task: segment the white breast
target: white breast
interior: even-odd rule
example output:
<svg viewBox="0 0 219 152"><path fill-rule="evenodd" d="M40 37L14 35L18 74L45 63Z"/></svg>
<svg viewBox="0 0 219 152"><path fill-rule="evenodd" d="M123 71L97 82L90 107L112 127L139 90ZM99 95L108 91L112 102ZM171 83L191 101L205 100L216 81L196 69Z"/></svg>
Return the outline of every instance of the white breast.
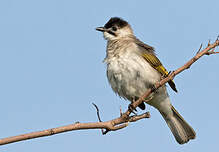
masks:
<svg viewBox="0 0 219 152"><path fill-rule="evenodd" d="M139 56L136 52L132 51L126 51L122 53L124 54L118 55L107 60L108 64L107 65L107 75L109 82L111 85L112 89L122 97L131 101L133 100L133 97L139 97L143 95L143 93L145 93L147 89L160 80L160 75L143 57Z"/></svg>

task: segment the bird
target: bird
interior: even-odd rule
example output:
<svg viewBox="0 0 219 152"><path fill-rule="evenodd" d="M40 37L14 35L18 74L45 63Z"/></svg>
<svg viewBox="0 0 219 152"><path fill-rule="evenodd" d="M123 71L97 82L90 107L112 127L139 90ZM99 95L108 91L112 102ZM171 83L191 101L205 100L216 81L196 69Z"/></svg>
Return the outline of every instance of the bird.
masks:
<svg viewBox="0 0 219 152"><path fill-rule="evenodd" d="M161 62L156 55L155 50L152 46L146 44L139 40L134 34L130 24L122 18L118 17L112 17L105 25L101 27L97 27L96 30L102 32L104 37L107 41L106 56L104 60L107 66L106 74L109 82L113 91L121 97L125 99L130 101L131 103L139 99L148 89L152 88L156 82L160 81L163 77L167 77L169 73L164 67ZM171 131L176 140L179 144L183 144L187 143L190 139L195 139L196 134L192 127L188 124L172 105L165 85L156 90L152 95L149 96L150 100L146 103L156 108L160 113L164 119ZM170 80L168 83L173 90L177 92L176 86L173 80ZM139 105L139 109L145 110L145 106L144 102Z"/></svg>

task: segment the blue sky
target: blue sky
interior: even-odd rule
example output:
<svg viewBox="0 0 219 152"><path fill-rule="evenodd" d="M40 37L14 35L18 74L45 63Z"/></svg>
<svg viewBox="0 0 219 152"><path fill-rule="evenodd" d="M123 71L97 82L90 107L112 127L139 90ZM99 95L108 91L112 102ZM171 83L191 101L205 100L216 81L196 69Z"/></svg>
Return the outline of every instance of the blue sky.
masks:
<svg viewBox="0 0 219 152"><path fill-rule="evenodd" d="M177 1L171 0L161 1L118 1L114 0L108 1L100 1L40 0L35 1L23 0L1 0L0 5L0 98L1 103L0 110L1 120L0 131L0 138L70 124L77 121L84 122L90 122L97 121L96 112L92 105L93 101L99 106L103 120L109 120L119 116L119 109L120 105L124 111L127 107L128 103L114 94L109 85L106 78L106 67L102 62L105 56L106 42L100 33L95 31L95 27L104 25L111 17L118 16L128 21L132 26L137 37L146 43L155 47L158 56L168 70L173 70L182 65L195 54L202 42L205 47L209 39L215 40L219 32L218 8L219 0L211 0ZM188 70L177 76L175 80L179 93L175 93L168 87L169 94L174 106L193 127L197 134L197 138L185 145L177 145L169 129L160 115L153 107L147 106L147 110L151 112L152 118L129 124L127 128L102 136L99 130L91 130L70 132L48 137L40 138L11 144L0 147L0 152L26 152L51 151L55 152L64 151L103 151L108 152L115 151L182 151L186 152L203 151L215 151L218 147L219 126L218 117L218 95L219 55L212 55L201 59Z"/></svg>

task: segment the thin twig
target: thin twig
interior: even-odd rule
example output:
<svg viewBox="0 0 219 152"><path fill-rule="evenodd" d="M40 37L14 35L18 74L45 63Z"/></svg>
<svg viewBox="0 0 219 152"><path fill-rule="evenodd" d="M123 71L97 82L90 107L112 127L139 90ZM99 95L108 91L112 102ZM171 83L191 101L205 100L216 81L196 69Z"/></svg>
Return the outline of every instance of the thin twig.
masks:
<svg viewBox="0 0 219 152"><path fill-rule="evenodd" d="M102 121L100 117L99 110L98 106L94 103L92 103L96 109L99 122L103 122Z"/></svg>
<svg viewBox="0 0 219 152"><path fill-rule="evenodd" d="M102 121L100 117L99 110L98 106L94 103L92 103L96 109L97 113L97 115L99 122L103 122ZM103 128L102 129L101 127L101 132L104 136L105 132Z"/></svg>
<svg viewBox="0 0 219 152"><path fill-rule="evenodd" d="M210 41L211 41L209 38L208 45L209 47L211 45Z"/></svg>
<svg viewBox="0 0 219 152"><path fill-rule="evenodd" d="M204 44L201 43L200 47L196 54L198 54L202 48L202 45Z"/></svg>
<svg viewBox="0 0 219 152"><path fill-rule="evenodd" d="M120 105L120 116L122 116L122 107Z"/></svg>

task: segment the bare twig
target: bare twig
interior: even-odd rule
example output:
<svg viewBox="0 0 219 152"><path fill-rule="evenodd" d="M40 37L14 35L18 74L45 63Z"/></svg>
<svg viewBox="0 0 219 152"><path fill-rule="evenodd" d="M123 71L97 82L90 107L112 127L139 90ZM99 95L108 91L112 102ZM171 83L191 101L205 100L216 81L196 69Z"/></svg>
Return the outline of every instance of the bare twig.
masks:
<svg viewBox="0 0 219 152"><path fill-rule="evenodd" d="M97 115L99 122L102 122L101 117L100 119L99 109L97 105L93 103L92 103L96 109L97 113ZM101 133L104 134L105 134L105 132L103 128L101 128Z"/></svg>
<svg viewBox="0 0 219 152"><path fill-rule="evenodd" d="M120 116L122 116L122 107L120 105Z"/></svg>
<svg viewBox="0 0 219 152"><path fill-rule="evenodd" d="M101 122L80 123L78 121L77 123L65 126L49 129L41 131L29 133L21 135L6 138L0 139L0 145L3 145L15 142L41 137L48 136L69 131L87 129L104 129L108 130L104 133L110 132L108 131L113 131L127 127L129 122L133 122L144 118L148 118L150 114L144 113L146 114L130 116L130 115L132 111L129 107L128 110L119 117L115 119L109 121ZM204 55L209 55L218 53L219 52L214 52L214 48L219 45L219 41L218 39L212 44L210 44L210 41L206 48L199 52L185 64L181 67L174 71L169 74L169 76L156 83L153 88L155 89L148 89L146 93L136 101L132 103L132 108L134 109L143 102L148 102L144 100L147 99L151 93L155 91L160 87L166 83L171 80L178 74L187 69L195 62ZM98 112L98 108L96 108L97 110Z"/></svg>
<svg viewBox="0 0 219 152"><path fill-rule="evenodd" d="M211 44L211 40L209 38L208 45L209 47Z"/></svg>
<svg viewBox="0 0 219 152"><path fill-rule="evenodd" d="M92 103L96 109L99 122L102 122L101 117L100 119L99 109L97 105L93 103Z"/></svg>
<svg viewBox="0 0 219 152"><path fill-rule="evenodd" d="M198 54L202 48L202 45L204 44L201 44L199 49L196 54Z"/></svg>

